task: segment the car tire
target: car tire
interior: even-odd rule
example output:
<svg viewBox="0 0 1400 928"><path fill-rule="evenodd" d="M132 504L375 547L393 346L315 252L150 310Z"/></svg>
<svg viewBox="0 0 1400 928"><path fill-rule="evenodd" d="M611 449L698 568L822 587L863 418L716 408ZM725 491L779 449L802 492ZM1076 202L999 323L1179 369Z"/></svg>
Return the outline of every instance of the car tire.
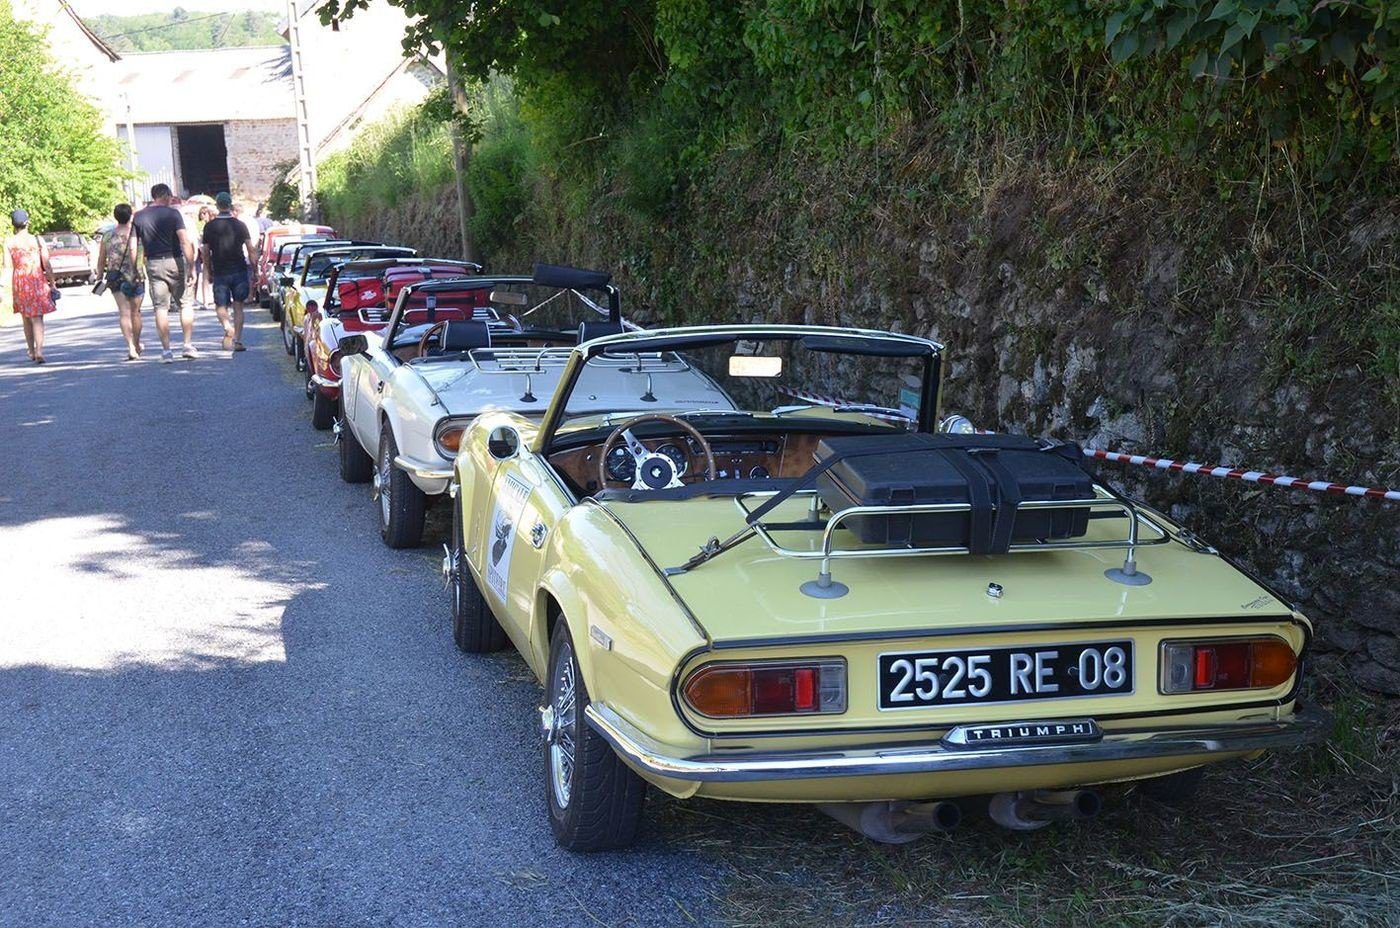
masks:
<svg viewBox="0 0 1400 928"><path fill-rule="evenodd" d="M342 400L339 406L340 425L337 437L339 464L339 474L343 482L353 484L369 483L374 474L375 459L365 451L349 427Z"/></svg>
<svg viewBox="0 0 1400 928"><path fill-rule="evenodd" d="M270 298L269 303L271 318L275 321L281 322L284 318L283 306L280 300L274 298Z"/></svg>
<svg viewBox="0 0 1400 928"><path fill-rule="evenodd" d="M421 542L426 510L426 497L403 470L393 463L399 451L387 421L382 427L375 475L381 538L388 547L398 549L417 547Z"/></svg>
<svg viewBox="0 0 1400 928"><path fill-rule="evenodd" d="M285 318L279 316L281 335L284 348L287 355L295 357L295 338Z"/></svg>
<svg viewBox="0 0 1400 928"><path fill-rule="evenodd" d="M1136 792L1154 801L1172 805L1184 803L1192 799L1198 792L1204 777L1205 767L1199 767L1137 782Z"/></svg>
<svg viewBox="0 0 1400 928"><path fill-rule="evenodd" d="M306 349L305 344L301 337L293 333L293 355L295 359L295 364L296 370L305 373L309 383L310 373L310 367L306 353ZM311 395L308 388L307 398L310 399Z"/></svg>
<svg viewBox="0 0 1400 928"><path fill-rule="evenodd" d="M453 507L452 540L445 556L444 570L452 598L453 638L457 648L464 653L487 653L502 650L508 643L507 635L487 603L466 562L463 520L459 501L450 497L448 501Z"/></svg>
<svg viewBox="0 0 1400 928"><path fill-rule="evenodd" d="M323 394L320 389L313 385L312 406L312 422L313 428L319 431L325 431L330 429L334 423L336 408L331 399Z"/></svg>
<svg viewBox="0 0 1400 928"><path fill-rule="evenodd" d="M559 619L552 635L546 690L547 706L543 715L547 745L545 750L546 798L551 826L558 844L567 850L583 852L617 849L633 845L639 829L646 796L646 782L622 762L607 741L590 727L583 714L589 700L566 621Z"/></svg>

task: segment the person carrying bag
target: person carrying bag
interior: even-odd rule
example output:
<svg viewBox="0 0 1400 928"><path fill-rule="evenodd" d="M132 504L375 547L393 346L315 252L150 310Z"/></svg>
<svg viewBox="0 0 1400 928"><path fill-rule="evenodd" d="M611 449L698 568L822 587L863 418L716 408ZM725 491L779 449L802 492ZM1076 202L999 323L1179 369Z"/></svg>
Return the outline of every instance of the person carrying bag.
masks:
<svg viewBox="0 0 1400 928"><path fill-rule="evenodd" d="M110 291L118 308L119 322L127 347L127 361L139 360L142 351L140 311L146 288L142 267L141 245L132 220L133 210L129 204L121 203L114 208L113 215L118 224L103 235L98 257L98 266L103 269L103 278L94 288L95 294Z"/></svg>

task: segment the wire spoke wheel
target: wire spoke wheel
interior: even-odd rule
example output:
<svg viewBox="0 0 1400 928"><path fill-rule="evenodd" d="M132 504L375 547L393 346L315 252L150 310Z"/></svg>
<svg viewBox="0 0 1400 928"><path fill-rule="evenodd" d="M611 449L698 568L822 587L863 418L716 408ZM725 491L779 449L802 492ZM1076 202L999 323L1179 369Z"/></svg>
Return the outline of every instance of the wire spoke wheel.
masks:
<svg viewBox="0 0 1400 928"><path fill-rule="evenodd" d="M383 525L387 526L391 518L392 469L393 465L389 446L387 442L381 444L381 450L375 487L380 505L380 512Z"/></svg>
<svg viewBox="0 0 1400 928"><path fill-rule="evenodd" d="M550 702L553 713L553 723L549 748L551 783L556 803L560 809L568 809L571 799L576 756L575 745L575 733L577 726L577 689L571 644L566 644L564 652L560 654L550 686Z"/></svg>

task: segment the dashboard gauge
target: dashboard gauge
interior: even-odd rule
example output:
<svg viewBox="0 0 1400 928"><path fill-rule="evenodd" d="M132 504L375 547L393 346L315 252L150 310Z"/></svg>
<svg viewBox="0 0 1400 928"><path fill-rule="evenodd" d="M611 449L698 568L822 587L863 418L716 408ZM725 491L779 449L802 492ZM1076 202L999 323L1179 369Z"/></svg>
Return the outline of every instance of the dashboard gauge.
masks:
<svg viewBox="0 0 1400 928"><path fill-rule="evenodd" d="M670 458L675 465L678 476L684 474L688 465L688 457L685 451L679 445L672 443L667 443L656 448L656 452Z"/></svg>
<svg viewBox="0 0 1400 928"><path fill-rule="evenodd" d="M622 482L631 483L634 479L636 468L635 461L630 451L623 444L618 444L608 453L605 465L607 474L610 479Z"/></svg>
<svg viewBox="0 0 1400 928"><path fill-rule="evenodd" d="M768 479L771 475L767 468L761 465L759 465L752 468L749 472L748 477L751 479Z"/></svg>

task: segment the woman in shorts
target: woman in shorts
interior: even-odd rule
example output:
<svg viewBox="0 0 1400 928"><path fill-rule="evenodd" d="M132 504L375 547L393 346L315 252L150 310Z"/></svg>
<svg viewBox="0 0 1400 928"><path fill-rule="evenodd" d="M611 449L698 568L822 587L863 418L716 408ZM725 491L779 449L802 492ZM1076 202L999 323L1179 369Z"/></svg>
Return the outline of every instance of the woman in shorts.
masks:
<svg viewBox="0 0 1400 928"><path fill-rule="evenodd" d="M103 234L98 252L98 267L102 269L103 283L111 293L118 310L119 324L127 345L127 361L139 360L142 351L140 311L145 292L144 268L144 254L132 223L133 208L124 202L114 208L113 215L117 225Z"/></svg>

